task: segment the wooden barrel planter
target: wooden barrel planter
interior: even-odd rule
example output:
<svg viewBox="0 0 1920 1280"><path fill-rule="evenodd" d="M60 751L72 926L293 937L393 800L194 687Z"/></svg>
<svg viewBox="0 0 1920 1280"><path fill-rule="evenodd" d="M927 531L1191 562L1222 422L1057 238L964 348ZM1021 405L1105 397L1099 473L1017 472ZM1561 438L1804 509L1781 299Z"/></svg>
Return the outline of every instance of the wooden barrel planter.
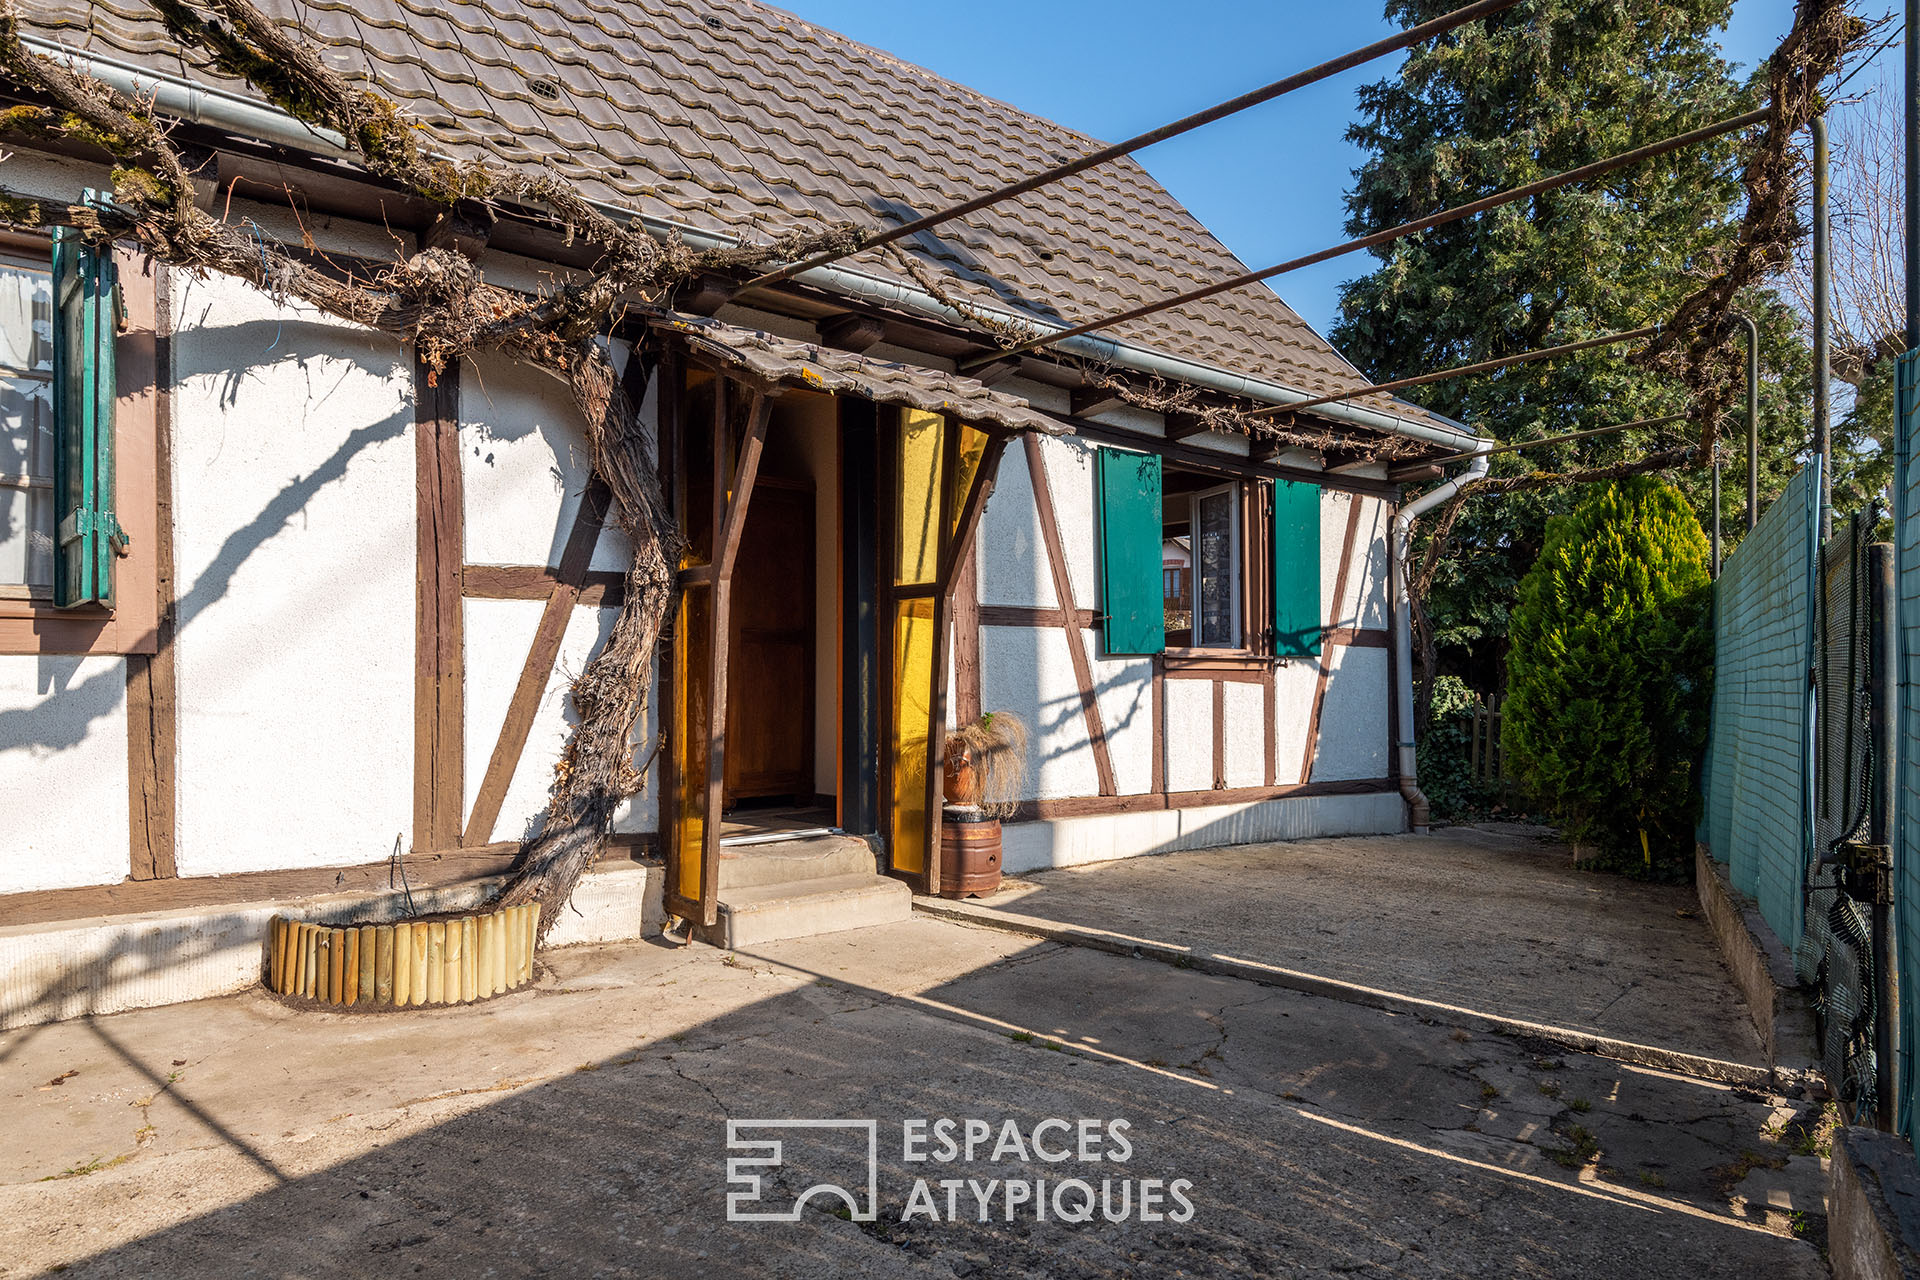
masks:
<svg viewBox="0 0 1920 1280"><path fill-rule="evenodd" d="M332 925L307 923L278 915L270 921L266 984L276 994L344 1008L398 1008L467 1003L515 990L531 982L539 918L538 903L468 915L388 924Z"/></svg>
<svg viewBox="0 0 1920 1280"><path fill-rule="evenodd" d="M1001 823L997 818L959 817L950 806L941 824L939 894L944 897L957 899L976 894L990 894L998 890L1002 878L1001 861L1002 840Z"/></svg>

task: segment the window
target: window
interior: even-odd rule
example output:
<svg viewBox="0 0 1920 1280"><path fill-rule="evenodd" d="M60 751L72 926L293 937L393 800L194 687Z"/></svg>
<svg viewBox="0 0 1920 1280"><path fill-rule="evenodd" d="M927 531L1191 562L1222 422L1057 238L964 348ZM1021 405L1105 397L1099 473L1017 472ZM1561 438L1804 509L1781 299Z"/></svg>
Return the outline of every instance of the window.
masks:
<svg viewBox="0 0 1920 1280"><path fill-rule="evenodd" d="M111 604L115 557L126 547L126 536L115 518L112 421L115 398L115 272L110 254L97 253L65 229L57 234L49 260L9 251L0 256L0 598L41 602L61 607Z"/></svg>
<svg viewBox="0 0 1920 1280"><path fill-rule="evenodd" d="M1162 518L1163 555L1183 560L1179 596L1165 611L1166 646L1177 648L1240 648L1243 581L1241 538L1241 484L1231 483L1203 489L1169 492L1164 496ZM1208 483L1205 478L1169 469L1165 479L1168 490L1182 488L1189 483Z"/></svg>
<svg viewBox="0 0 1920 1280"><path fill-rule="evenodd" d="M1102 447L1096 457L1102 597L1100 618L1108 654L1149 654L1170 650L1226 650L1254 656L1317 656L1325 624L1321 596L1321 487L1315 484L1234 475L1226 464L1217 470L1166 463L1155 455Z"/></svg>
<svg viewBox="0 0 1920 1280"><path fill-rule="evenodd" d="M54 536L55 430L53 406L53 310L50 266L32 266L15 255L0 256L0 598L52 601L54 576Z"/></svg>
<svg viewBox="0 0 1920 1280"><path fill-rule="evenodd" d="M157 416L161 394L157 368L158 268L128 248L96 249L62 228L51 239L0 232L0 653L154 653L158 647ZM118 258L133 265L124 300Z"/></svg>

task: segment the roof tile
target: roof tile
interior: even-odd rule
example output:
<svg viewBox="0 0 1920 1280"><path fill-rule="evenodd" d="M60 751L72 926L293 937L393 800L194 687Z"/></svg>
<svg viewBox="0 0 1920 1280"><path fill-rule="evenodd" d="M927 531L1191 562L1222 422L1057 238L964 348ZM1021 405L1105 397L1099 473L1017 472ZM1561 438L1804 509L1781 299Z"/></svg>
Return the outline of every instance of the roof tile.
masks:
<svg viewBox="0 0 1920 1280"><path fill-rule="evenodd" d="M349 77L374 79L454 154L486 153L503 164L552 165L581 182L588 195L714 231L753 236L840 219L879 228L973 196L1097 146L1095 141L754 0L256 0L278 20L302 28ZM1244 271L1242 264L1129 157L917 236L912 251L950 274L954 293L1051 321L1085 321ZM1112 329L1115 336L1319 394L1365 381L1326 342L1265 286L1254 286ZM220 77L184 62L138 0L37 0L22 17L28 28L66 43L206 82ZM889 254L870 251L848 265L893 279L902 276ZM539 76L563 87L558 102L536 97L527 82Z"/></svg>

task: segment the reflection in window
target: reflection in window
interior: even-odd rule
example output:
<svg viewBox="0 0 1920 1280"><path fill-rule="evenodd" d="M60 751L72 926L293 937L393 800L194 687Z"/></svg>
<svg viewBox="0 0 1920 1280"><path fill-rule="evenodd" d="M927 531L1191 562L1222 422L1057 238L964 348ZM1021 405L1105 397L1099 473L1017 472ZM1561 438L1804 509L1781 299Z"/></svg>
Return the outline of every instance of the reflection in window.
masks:
<svg viewBox="0 0 1920 1280"><path fill-rule="evenodd" d="M1240 485L1230 484L1203 488L1204 478L1169 467L1163 504L1162 541L1163 600L1168 647L1238 648L1241 644L1240 621L1242 606L1242 552L1240 544Z"/></svg>
<svg viewBox="0 0 1920 1280"><path fill-rule="evenodd" d="M54 499L53 495L54 427L52 400L52 305L50 272L0 261L0 594L29 595L50 594L53 572Z"/></svg>

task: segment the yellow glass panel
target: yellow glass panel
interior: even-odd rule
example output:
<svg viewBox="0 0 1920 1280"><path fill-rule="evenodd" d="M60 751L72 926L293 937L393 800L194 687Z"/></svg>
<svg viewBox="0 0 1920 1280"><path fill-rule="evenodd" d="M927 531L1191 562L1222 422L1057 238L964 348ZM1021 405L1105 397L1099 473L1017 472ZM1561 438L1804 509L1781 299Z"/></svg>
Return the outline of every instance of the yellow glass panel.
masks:
<svg viewBox="0 0 1920 1280"><path fill-rule="evenodd" d="M675 845L676 861L674 888L683 897L694 900L701 898L701 874L708 794L709 729L712 592L710 588L690 587L683 595L676 626L674 748L678 785L678 816Z"/></svg>
<svg viewBox="0 0 1920 1280"><path fill-rule="evenodd" d="M929 597L898 602L894 624L893 709L892 742L893 780L891 844L893 865L896 870L918 873L925 870L929 830L928 785L935 652L934 635L934 601Z"/></svg>
<svg viewBox="0 0 1920 1280"><path fill-rule="evenodd" d="M895 582L902 584L931 583L935 578L938 565L943 462L946 421L941 415L908 409L902 415L899 451L898 512L898 539Z"/></svg>
<svg viewBox="0 0 1920 1280"><path fill-rule="evenodd" d="M948 532L950 537L956 533L964 504L982 464L989 438L986 433L970 425L961 424L959 447L953 487Z"/></svg>

